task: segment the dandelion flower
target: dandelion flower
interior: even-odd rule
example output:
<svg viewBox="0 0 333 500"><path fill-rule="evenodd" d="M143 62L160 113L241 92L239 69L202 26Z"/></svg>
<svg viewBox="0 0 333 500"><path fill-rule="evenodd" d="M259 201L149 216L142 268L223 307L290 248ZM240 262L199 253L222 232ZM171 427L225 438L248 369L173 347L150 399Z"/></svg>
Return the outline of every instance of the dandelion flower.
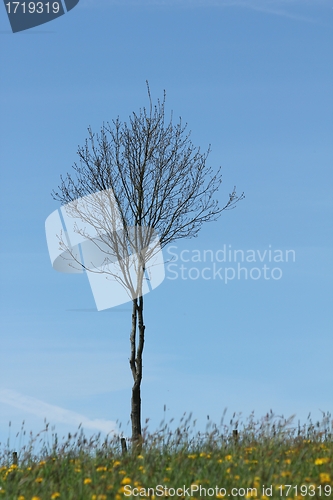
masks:
<svg viewBox="0 0 333 500"><path fill-rule="evenodd" d="M248 492L245 496L246 499L253 497L251 496L256 496L257 494L257 492L255 491L252 491Z"/></svg>
<svg viewBox="0 0 333 500"><path fill-rule="evenodd" d="M125 477L121 482L122 485L130 484L131 483L131 479L129 477Z"/></svg>
<svg viewBox="0 0 333 500"><path fill-rule="evenodd" d="M314 463L316 464L314 465L320 465L328 463L330 460L330 458L329 457L326 457L322 458L317 458Z"/></svg>

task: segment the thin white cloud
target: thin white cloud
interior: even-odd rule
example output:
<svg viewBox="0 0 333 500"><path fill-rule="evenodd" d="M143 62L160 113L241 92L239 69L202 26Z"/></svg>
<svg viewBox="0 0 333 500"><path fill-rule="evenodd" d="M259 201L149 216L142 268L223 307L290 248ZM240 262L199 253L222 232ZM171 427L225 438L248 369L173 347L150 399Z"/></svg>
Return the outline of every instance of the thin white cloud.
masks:
<svg viewBox="0 0 333 500"><path fill-rule="evenodd" d="M266 13L303 21L313 21L313 19L308 16L303 15L298 11L291 8L303 7L307 6L309 7L314 6L329 6L329 0L246 0L236 0L227 2L223 0L214 0L222 6L235 6L242 7Z"/></svg>
<svg viewBox="0 0 333 500"><path fill-rule="evenodd" d="M80 7L88 5L90 6L107 5L120 5L124 6L131 5L135 6L154 5L163 5L168 6L168 5L191 6L201 5L226 7L235 6L239 6L256 9L260 8L265 9L298 6L298 5L303 6L307 5L311 6L331 6L331 0L81 0Z"/></svg>
<svg viewBox="0 0 333 500"><path fill-rule="evenodd" d="M80 7L91 7L95 8L98 6L102 7L113 6L133 7L148 6L168 6L185 8L202 7L221 7L219 8L234 7L243 8L257 11L273 15L285 17L301 21L316 22L316 20L307 15L300 13L298 8L311 7L321 7L331 8L331 0L81 0Z"/></svg>
<svg viewBox="0 0 333 500"><path fill-rule="evenodd" d="M49 404L32 397L25 396L12 390L0 389L0 402L32 414L36 416L47 420L53 423L56 422L71 425L77 425L82 424L83 429L91 429L100 431L107 434L117 432L117 426L115 422L101 419L94 419L92 420L84 416L57 406Z"/></svg>

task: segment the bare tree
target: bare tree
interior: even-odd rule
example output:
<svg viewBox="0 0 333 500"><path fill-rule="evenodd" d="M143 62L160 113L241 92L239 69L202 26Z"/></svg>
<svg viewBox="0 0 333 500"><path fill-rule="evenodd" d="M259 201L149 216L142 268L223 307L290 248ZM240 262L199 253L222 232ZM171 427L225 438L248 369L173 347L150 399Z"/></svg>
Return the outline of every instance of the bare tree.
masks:
<svg viewBox="0 0 333 500"><path fill-rule="evenodd" d="M98 264L85 262L83 266L87 271L109 274L126 288L132 302L132 321L130 337L131 352L129 361L133 379L131 405L132 443L141 443L141 404L142 358L145 336L143 288L147 264L159 249L177 239L196 237L203 223L217 219L222 211L233 208L245 195L236 196L235 187L222 209L213 197L222 182L220 168L215 173L206 164L210 149L203 153L191 143L190 136L180 118L178 124L173 123L172 114L169 122L165 123L165 91L163 100L153 105L149 87L147 82L149 106L130 116L129 123L122 123L118 118L102 126L100 134L96 134L89 128L89 136L84 145L77 150L81 162L73 166L75 177L69 174L63 178L57 192L53 190L52 197L64 205L70 204L72 217L79 217L95 229L95 236L91 237L85 229L78 229L92 245L96 245L105 257ZM61 239L61 244L81 266L81 261L73 252L69 245ZM85 197L90 199L93 194L92 208L79 200ZM116 261L120 272L110 271L109 263ZM139 257L134 263L130 256L134 253Z"/></svg>

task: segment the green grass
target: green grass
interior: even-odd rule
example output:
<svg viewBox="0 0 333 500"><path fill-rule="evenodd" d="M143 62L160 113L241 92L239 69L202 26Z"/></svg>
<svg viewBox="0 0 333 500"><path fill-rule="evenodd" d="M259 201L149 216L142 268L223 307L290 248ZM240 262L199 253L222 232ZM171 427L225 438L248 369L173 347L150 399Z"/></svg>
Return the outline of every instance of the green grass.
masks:
<svg viewBox="0 0 333 500"><path fill-rule="evenodd" d="M18 464L13 464L13 451L9 441L0 454L0 499L31 500L67 499L80 500L122 500L128 498L217 498L248 498L265 500L286 498L307 499L333 499L333 446L332 423L329 414L323 414L323 421L314 425L310 420L302 427L292 427L292 421L277 418L271 413L257 422L252 414L244 425L235 415L228 425L217 426L209 421L205 433L195 432L195 422L185 416L175 430L163 422L159 430L152 435L145 428L143 445L140 454L129 447L128 452L122 456L119 436L109 437L102 442L99 435L88 440L84 437L82 429L59 444L54 433L49 444L48 427L18 451ZM38 454L34 450L39 438L40 448Z"/></svg>

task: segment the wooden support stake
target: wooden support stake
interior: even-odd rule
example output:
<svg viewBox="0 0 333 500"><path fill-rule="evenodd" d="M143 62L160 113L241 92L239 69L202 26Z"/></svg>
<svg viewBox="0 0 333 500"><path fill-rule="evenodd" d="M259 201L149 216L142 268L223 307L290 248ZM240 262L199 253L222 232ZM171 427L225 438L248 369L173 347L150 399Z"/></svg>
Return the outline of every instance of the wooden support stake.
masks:
<svg viewBox="0 0 333 500"><path fill-rule="evenodd" d="M127 447L126 440L125 438L121 438L121 443L122 453L123 455L127 453Z"/></svg>
<svg viewBox="0 0 333 500"><path fill-rule="evenodd" d="M17 465L18 463L18 456L16 451L15 450L12 454L13 465Z"/></svg>

